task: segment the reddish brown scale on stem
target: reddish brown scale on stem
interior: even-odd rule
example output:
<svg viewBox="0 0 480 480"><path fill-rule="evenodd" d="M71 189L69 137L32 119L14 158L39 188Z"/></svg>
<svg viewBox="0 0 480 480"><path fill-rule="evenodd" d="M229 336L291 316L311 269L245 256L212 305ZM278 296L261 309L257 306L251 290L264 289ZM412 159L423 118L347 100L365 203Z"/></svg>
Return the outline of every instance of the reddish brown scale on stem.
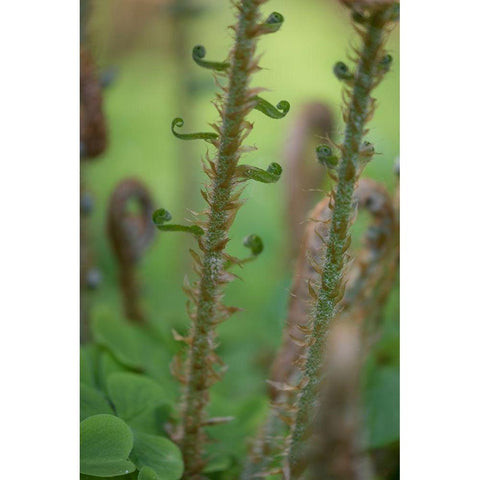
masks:
<svg viewBox="0 0 480 480"><path fill-rule="evenodd" d="M130 320L139 323L145 323L145 317L140 305L140 294L136 271L137 265L146 249L152 241L155 231L151 218L153 210L153 204L150 194L144 184L135 179L126 179L117 185L110 198L107 223L107 231L112 249L117 259L120 271L120 283L122 291L125 313ZM139 208L138 214L129 212L130 204L137 204Z"/></svg>
<svg viewBox="0 0 480 480"><path fill-rule="evenodd" d="M96 67L92 57L88 50L82 46L80 53L80 139L83 150L83 154L82 158L93 158L98 156L105 150L107 143L107 134L105 118L103 111L102 89L96 71Z"/></svg>

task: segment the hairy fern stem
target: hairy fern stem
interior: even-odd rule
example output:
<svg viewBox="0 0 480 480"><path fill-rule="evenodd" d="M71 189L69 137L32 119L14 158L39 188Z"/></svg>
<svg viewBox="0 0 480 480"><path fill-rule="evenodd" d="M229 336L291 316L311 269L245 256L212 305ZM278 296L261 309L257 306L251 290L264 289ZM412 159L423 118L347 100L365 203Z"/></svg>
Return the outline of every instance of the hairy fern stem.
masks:
<svg viewBox="0 0 480 480"><path fill-rule="evenodd" d="M371 96L371 92L381 79L383 72L380 67L384 54L383 47L389 24L393 17L395 7L391 5L374 5L365 9L368 16L362 16L362 28L357 28L363 40L363 48L359 55L356 73L352 75L341 66L341 76L336 65L335 72L338 77L350 83L352 88L345 93L351 98L344 114L346 125L343 145L340 147L341 157L337 170L338 180L335 191L332 195L332 218L330 226L325 258L322 268L322 276L313 313L313 320L309 337L306 342L307 348L304 356L303 379L300 383L295 418L293 422L288 451L287 469L291 478L299 478L305 467L304 455L306 442L311 430L311 417L317 408L321 366L323 360L328 328L335 314L337 306L343 296L345 286L343 280L346 252L350 243L349 228L353 219L354 205L353 192L363 166L362 157L362 141L366 132L364 127L373 114L374 102Z"/></svg>
<svg viewBox="0 0 480 480"><path fill-rule="evenodd" d="M194 304L191 314L193 326L188 338L184 340L189 346L185 375L177 375L185 385L179 441L185 464L184 478L198 478L204 466L203 456L205 441L204 427L208 424L206 411L209 400L208 390L212 384L219 380L223 369L222 363L215 353L215 330L217 325L238 309L221 305L222 287L234 277L226 271L230 266L243 262L228 255L224 251L229 240L228 231L241 204L239 184L249 179L269 183L276 182L281 175L281 167L274 163L265 171L256 167L238 165L241 154L250 148L240 146L253 126L244 119L254 108L274 118L280 118L285 115L289 107L288 102L280 102L276 108L257 96L259 89L249 89L251 75L259 69L255 53L258 36L278 30L278 22L283 21L283 17L268 18L266 22L259 23L259 7L267 0L243 0L237 4L239 18L235 27L235 42L227 63L203 61L206 52L203 46L196 46L193 53L194 60L205 68L216 70L218 75L228 75L228 85L222 88L224 92L223 98L218 96L221 125L212 125L217 133L183 134L177 133L173 127L183 127L183 119L176 118L172 124L172 131L177 137L186 140L203 139L217 147L216 162L208 160L205 170L211 180L210 186L202 193L209 207L205 212L208 218L206 223L196 222L206 230L203 236L197 238L202 255L192 252L199 281L192 287L185 287ZM252 258L259 254L263 246L259 238L252 235L243 244L252 250Z"/></svg>

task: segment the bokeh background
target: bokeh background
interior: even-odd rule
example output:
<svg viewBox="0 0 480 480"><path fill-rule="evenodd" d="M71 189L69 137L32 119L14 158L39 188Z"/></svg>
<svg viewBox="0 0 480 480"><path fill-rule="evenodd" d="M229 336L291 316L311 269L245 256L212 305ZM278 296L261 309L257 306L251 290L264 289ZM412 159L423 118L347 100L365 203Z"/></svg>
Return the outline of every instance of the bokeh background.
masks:
<svg viewBox="0 0 480 480"><path fill-rule="evenodd" d="M92 296L93 309L107 309L113 315L123 316L116 264L106 234L106 216L108 199L117 183L127 177L138 177L148 186L157 206L170 210L175 222L182 223L191 216L186 209L200 210L204 206L199 190L206 180L200 161L208 146L202 141L190 142L187 148L169 132L171 120L177 116L185 117L185 132L210 130L208 123L216 121L218 115L211 102L217 90L211 73L195 65L191 58L191 48L198 44L205 45L209 60L223 60L232 44L232 31L226 28L234 22L234 11L229 1L191 1L195 14L179 19L169 0L92 0L92 13L87 25L88 45L96 60L100 72L115 72L114 82L104 91L104 108L108 124L109 144L103 156L82 165L82 176L95 201L95 207L87 227L96 264L102 273L102 282ZM219 327L219 354L229 366L224 381L213 387L211 410L215 416L233 415L237 418L230 426L212 428L212 435L223 440L212 448L227 452L241 452L245 447L244 438L254 433L268 405L265 393L269 365L280 342L292 275L293 259L289 258L286 188L285 176L276 184L266 185L251 181L243 196L249 200L240 211L231 231L230 253L245 257L242 239L251 232L261 235L265 246L263 254L239 272L243 281L235 281L227 288L226 303L244 309ZM258 151L245 155L244 162L264 168L273 161L283 165L286 140L292 124L305 102L324 101L330 106L336 118L334 139L341 139L341 86L331 70L337 60L347 61L348 46L356 40L346 11L336 0L270 0L265 15L275 10L284 14L285 22L278 34L264 36L259 43L262 71L255 75L254 85L269 88L263 96L274 104L284 98L292 104L289 114L282 120L272 120L255 111L249 116L255 125L247 143L258 146ZM193 278L188 251L196 242L186 234L157 232L155 240L139 265L145 311L155 334L164 339L165 355L161 356L154 375L175 393L178 387L170 375L167 361L180 347L171 337L171 328L184 334L190 324L185 310L185 296L181 289L185 274ZM383 334L367 362L366 373L380 379L378 407L370 421L371 445L395 443L398 438L398 292L396 288L385 310ZM395 181L393 168L399 152L399 33L397 28L389 39L388 48L394 59L393 67L376 92L378 107L368 138L379 153L367 167L364 175L380 181L393 191ZM354 231L361 233L361 221ZM328 182L320 188L328 189Z"/></svg>

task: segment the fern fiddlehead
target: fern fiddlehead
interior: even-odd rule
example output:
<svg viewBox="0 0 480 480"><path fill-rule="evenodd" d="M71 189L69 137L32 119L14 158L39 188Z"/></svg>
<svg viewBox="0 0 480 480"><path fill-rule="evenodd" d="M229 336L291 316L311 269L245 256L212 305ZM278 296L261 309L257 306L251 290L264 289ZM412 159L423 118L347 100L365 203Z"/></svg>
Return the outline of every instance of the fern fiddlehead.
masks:
<svg viewBox="0 0 480 480"><path fill-rule="evenodd" d="M110 198L107 221L107 231L110 242L120 268L120 283L123 295L124 308L127 318L138 323L144 323L145 317L140 305L138 279L135 271L136 266L144 252L153 239L154 229L150 219L153 208L153 202L149 192L142 182L131 178L124 180L118 184ZM129 202L137 202L140 208L138 216L127 211Z"/></svg>

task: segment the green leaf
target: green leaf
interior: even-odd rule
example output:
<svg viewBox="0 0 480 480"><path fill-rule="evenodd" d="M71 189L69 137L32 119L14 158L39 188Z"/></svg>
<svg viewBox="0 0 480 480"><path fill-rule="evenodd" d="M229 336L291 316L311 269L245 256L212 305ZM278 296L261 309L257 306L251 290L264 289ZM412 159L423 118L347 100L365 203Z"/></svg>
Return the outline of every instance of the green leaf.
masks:
<svg viewBox="0 0 480 480"><path fill-rule="evenodd" d="M196 225L187 225L169 224L165 225L165 223L170 221L172 218L171 214L166 210L163 207L153 212L152 216L152 220L154 224L159 230L166 231L179 231L191 233L195 235L200 236L204 235L204 230L200 226Z"/></svg>
<svg viewBox="0 0 480 480"><path fill-rule="evenodd" d="M135 369L144 369L144 354L142 348L143 343L142 334L137 328L122 321L117 320L108 315L108 312L98 312L93 316L92 323L93 334L96 342L110 350L117 360L128 367Z"/></svg>
<svg viewBox="0 0 480 480"><path fill-rule="evenodd" d="M241 165L237 166L236 171L236 175L241 179L251 179L263 183L276 183L280 179L282 171L282 167L277 163L273 162L268 166L266 170L254 166L248 165Z"/></svg>
<svg viewBox="0 0 480 480"><path fill-rule="evenodd" d="M127 474L135 470L135 465L127 459L133 447L133 433L124 421L112 415L104 414L100 414L88 418L80 423L80 470L83 474L101 477L112 477L118 475Z"/></svg>
<svg viewBox="0 0 480 480"><path fill-rule="evenodd" d="M393 366L386 366L370 370L367 378L365 396L367 423L369 434L369 448L376 448L387 445L399 439L399 372L397 368Z"/></svg>
<svg viewBox="0 0 480 480"><path fill-rule="evenodd" d="M80 419L81 421L91 416L99 414L115 414L107 400L101 392L85 384L81 383L80 386Z"/></svg>
<svg viewBox="0 0 480 480"><path fill-rule="evenodd" d="M136 480L139 478L137 472L138 471L135 471L128 474L126 474L119 476L109 477L110 480ZM99 476L95 476L80 474L80 480L98 480Z"/></svg>
<svg viewBox="0 0 480 480"><path fill-rule="evenodd" d="M80 351L80 381L89 386L95 388L96 386L96 376L97 366L99 354L99 350L97 346L92 344L81 346Z"/></svg>
<svg viewBox="0 0 480 480"><path fill-rule="evenodd" d="M166 434L164 427L170 415L171 411L167 397L163 388L155 381L143 375L122 372L124 373L114 373L109 376L107 380L107 389L109 397L114 404L118 415L123 419L134 429L145 433L156 434Z"/></svg>
<svg viewBox="0 0 480 480"><path fill-rule="evenodd" d="M200 132L184 134L175 131L175 127L181 128L184 124L184 120L180 117L176 117L171 124L171 130L174 136L180 139L187 140L191 140L202 139L210 143L218 138L219 136L216 132Z"/></svg>
<svg viewBox="0 0 480 480"><path fill-rule="evenodd" d="M290 108L290 105L288 101L284 100L281 101L275 106L266 100L258 96L255 96L254 99L256 103L254 108L259 111L263 113L271 118L278 119L283 118L288 112Z"/></svg>
<svg viewBox="0 0 480 480"><path fill-rule="evenodd" d="M177 480L182 477L183 469L183 462L180 450L177 446L168 439L158 436L151 435L139 432L135 432L134 446L131 455L132 460L138 468L151 467L161 480ZM144 478L150 480L150 476Z"/></svg>
<svg viewBox="0 0 480 480"><path fill-rule="evenodd" d="M105 351L101 353L99 360L99 384L102 389L107 393L107 380L109 376L113 373L120 372L126 372L130 370L126 367L116 360L114 356L108 351Z"/></svg>
<svg viewBox="0 0 480 480"><path fill-rule="evenodd" d="M110 398L114 404L118 416L128 422L136 417L149 408L166 403L166 400L163 388L151 379L140 374L128 373L114 373L109 376L107 380L107 390Z"/></svg>
<svg viewBox="0 0 480 480"><path fill-rule="evenodd" d="M160 479L156 473L152 468L148 467L143 467L140 471L138 476L138 480L160 480Z"/></svg>
<svg viewBox="0 0 480 480"><path fill-rule="evenodd" d="M206 54L206 50L205 47L201 45L198 45L193 48L192 55L193 60L200 66L205 68L210 69L217 71L223 71L227 70L231 65L227 62L215 62L203 60Z"/></svg>
<svg viewBox="0 0 480 480"><path fill-rule="evenodd" d="M165 429L168 419L170 418L172 409L169 405L163 404L164 405L150 407L137 416L128 421L130 427L136 431L157 435L167 436L167 432Z"/></svg>

